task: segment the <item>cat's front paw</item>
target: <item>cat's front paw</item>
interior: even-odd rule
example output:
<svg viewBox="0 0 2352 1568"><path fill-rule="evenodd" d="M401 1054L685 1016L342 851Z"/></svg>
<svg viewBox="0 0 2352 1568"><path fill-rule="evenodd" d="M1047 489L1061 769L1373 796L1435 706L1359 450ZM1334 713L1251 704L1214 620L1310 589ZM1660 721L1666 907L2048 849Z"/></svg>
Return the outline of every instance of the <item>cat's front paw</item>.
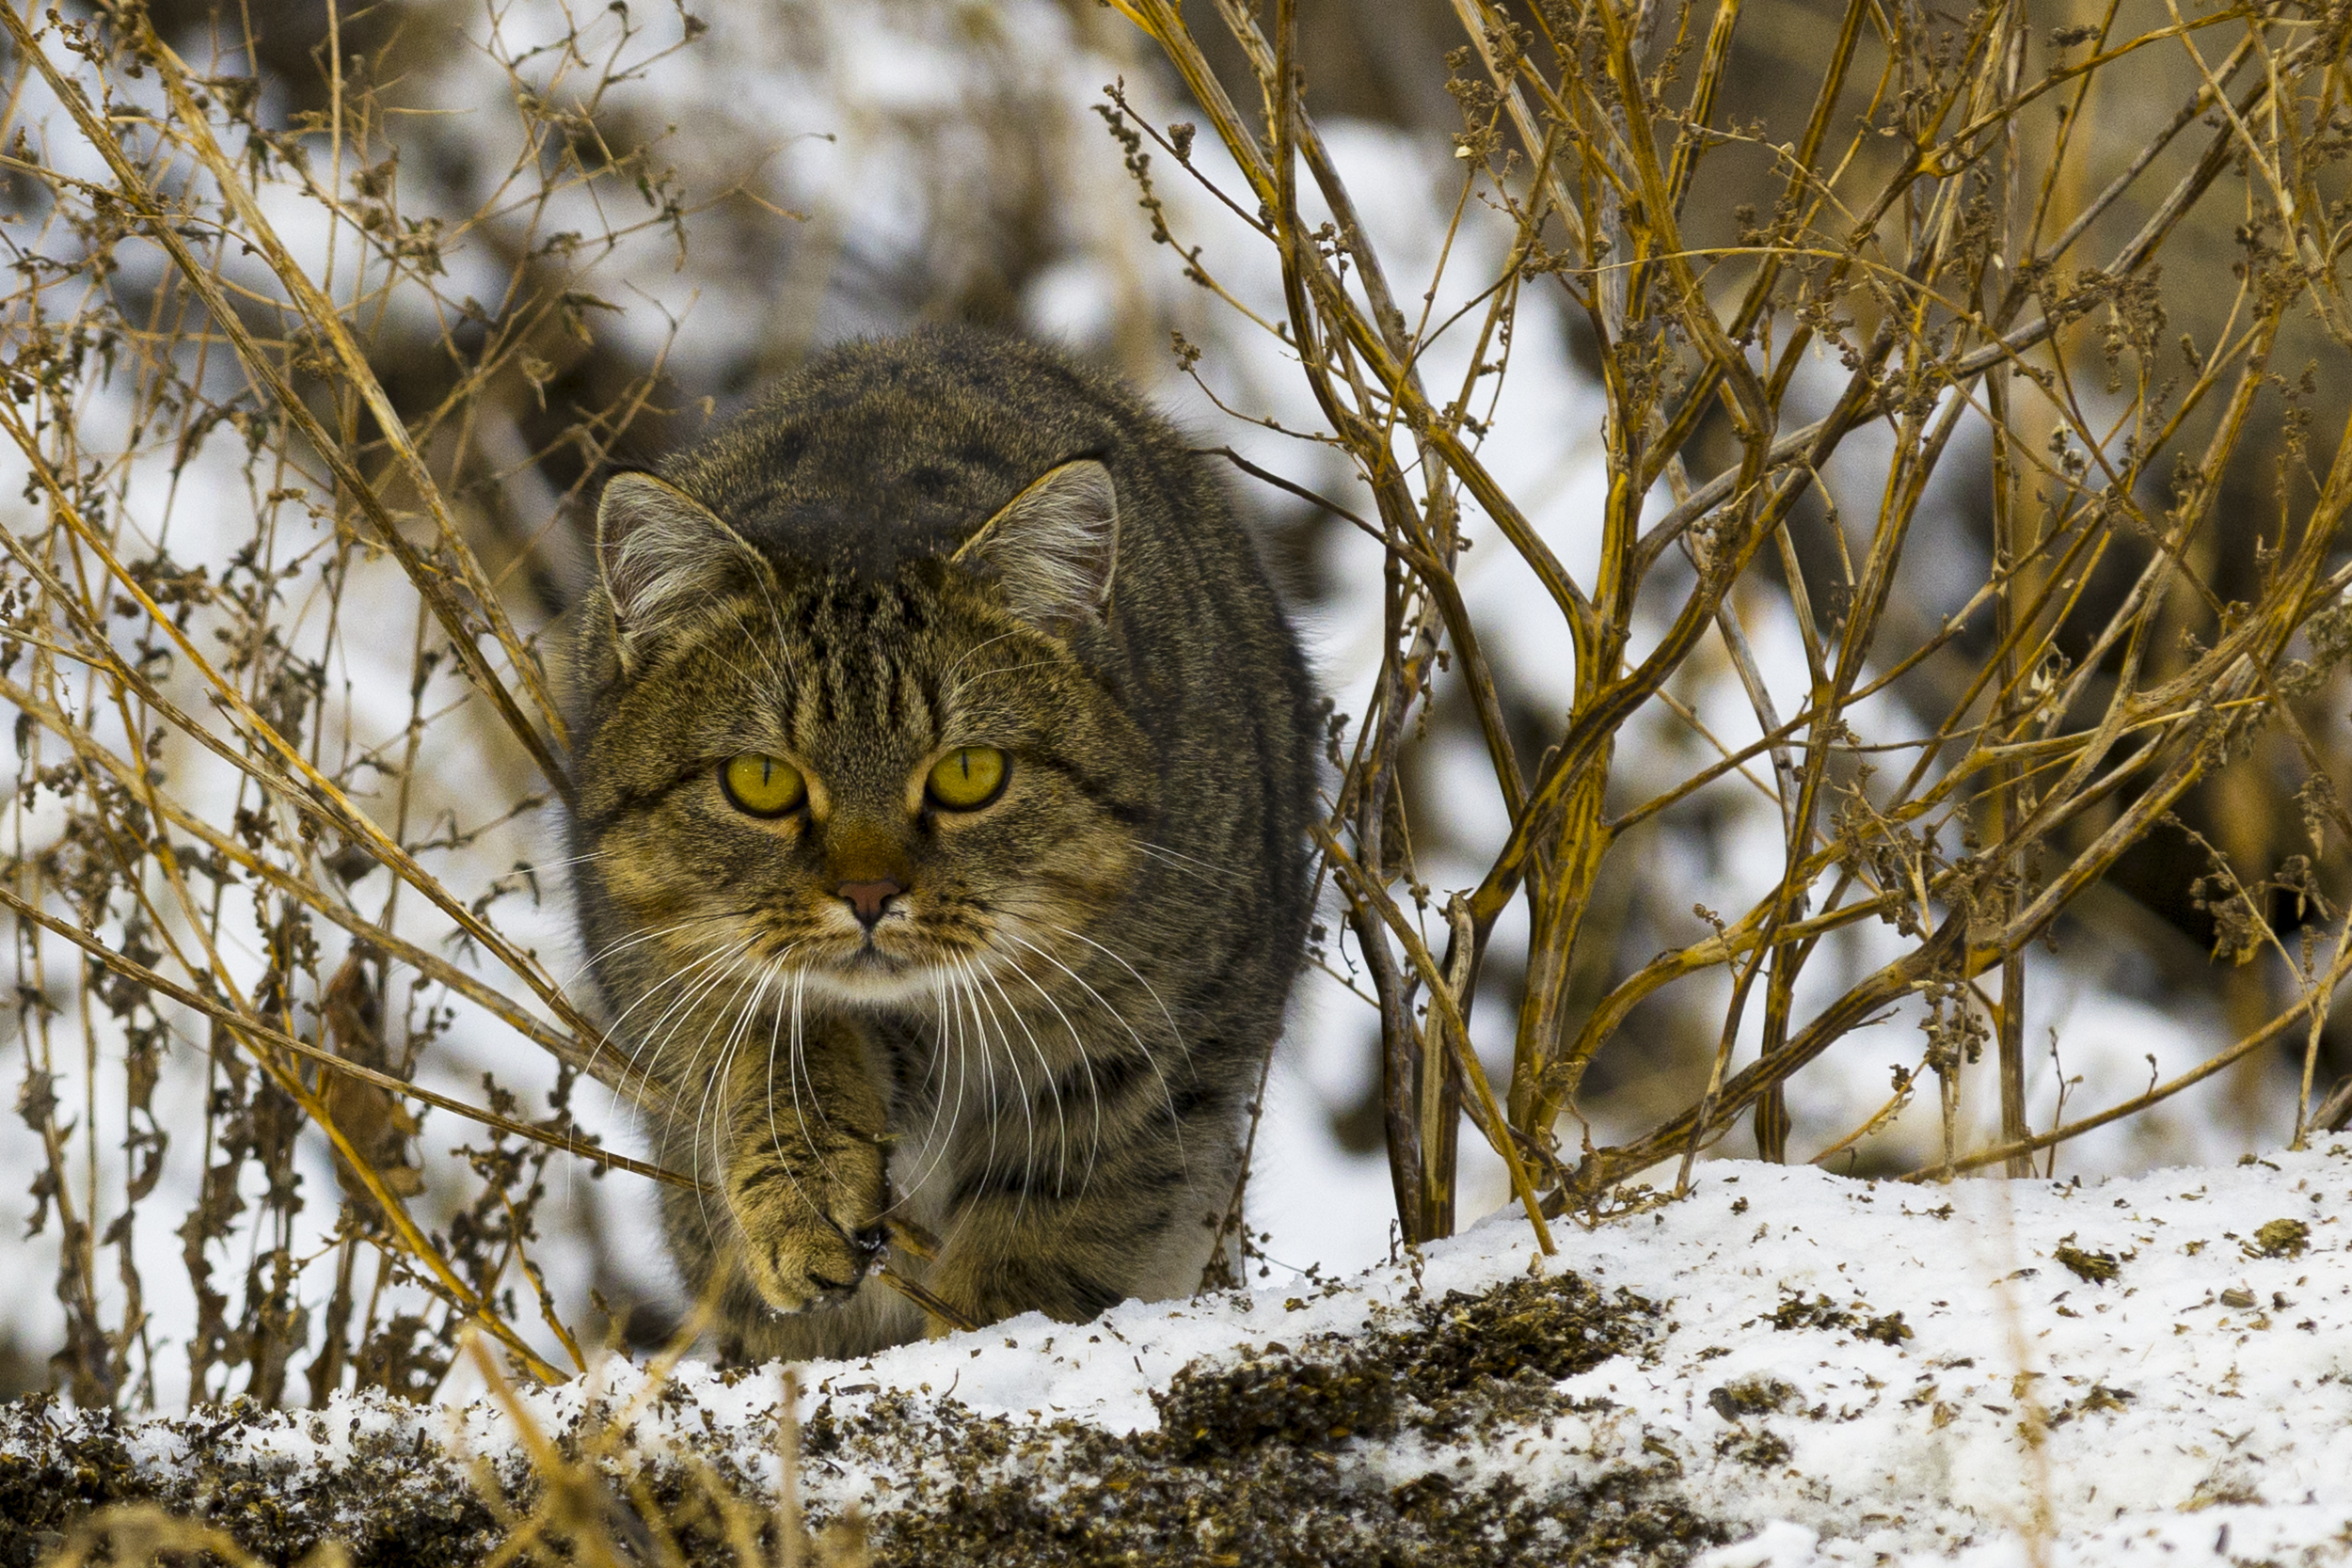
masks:
<svg viewBox="0 0 2352 1568"><path fill-rule="evenodd" d="M868 1144L849 1144L828 1150L822 1168L793 1170L773 1160L738 1171L732 1183L736 1218L743 1238L742 1268L760 1295L779 1313L790 1314L842 1305L853 1294L885 1243L880 1216L884 1200L884 1172L882 1152Z"/></svg>

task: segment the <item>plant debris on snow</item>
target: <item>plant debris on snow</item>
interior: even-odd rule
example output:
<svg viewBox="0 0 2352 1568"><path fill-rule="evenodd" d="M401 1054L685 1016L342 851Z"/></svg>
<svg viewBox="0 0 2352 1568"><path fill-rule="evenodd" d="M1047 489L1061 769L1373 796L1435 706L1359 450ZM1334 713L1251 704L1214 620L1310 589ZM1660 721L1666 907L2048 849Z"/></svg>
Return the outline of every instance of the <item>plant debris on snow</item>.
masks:
<svg viewBox="0 0 2352 1568"><path fill-rule="evenodd" d="M779 1369L680 1368L661 1377L616 1359L587 1379L517 1396L529 1433L487 1401L458 1410L342 1398L317 1414L231 1409L135 1423L23 1401L0 1426L0 1564L25 1563L94 1506L147 1498L225 1529L266 1560L290 1561L332 1536L363 1562L482 1562L544 1483L528 1454L539 1441L604 1477L620 1539L712 1480L765 1510L778 1497L782 1451L797 1443L800 1497L813 1521L861 1519L875 1561L910 1564L1607 1563L1795 1568L1836 1562L2330 1564L2352 1556L2352 1150L2337 1149L2104 1182L1866 1183L1771 1164L1708 1164L1688 1196L1586 1229L1565 1227L1549 1260L1511 1216L1352 1280L1260 1280L1253 1291L1159 1306L1130 1303L1084 1326L1027 1318L845 1364L811 1364L787 1433Z"/></svg>

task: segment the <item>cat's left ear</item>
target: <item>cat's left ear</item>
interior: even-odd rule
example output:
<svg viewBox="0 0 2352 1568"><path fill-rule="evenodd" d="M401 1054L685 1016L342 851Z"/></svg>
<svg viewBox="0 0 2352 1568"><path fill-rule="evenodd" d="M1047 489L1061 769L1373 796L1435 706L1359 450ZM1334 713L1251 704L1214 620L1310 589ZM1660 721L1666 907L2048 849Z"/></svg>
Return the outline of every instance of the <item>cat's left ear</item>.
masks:
<svg viewBox="0 0 2352 1568"><path fill-rule="evenodd" d="M951 558L953 563L995 581L1017 615L1056 635L1103 624L1109 609L1118 552L1119 500L1111 474L1102 463L1088 458L1060 465L1032 483L966 541Z"/></svg>

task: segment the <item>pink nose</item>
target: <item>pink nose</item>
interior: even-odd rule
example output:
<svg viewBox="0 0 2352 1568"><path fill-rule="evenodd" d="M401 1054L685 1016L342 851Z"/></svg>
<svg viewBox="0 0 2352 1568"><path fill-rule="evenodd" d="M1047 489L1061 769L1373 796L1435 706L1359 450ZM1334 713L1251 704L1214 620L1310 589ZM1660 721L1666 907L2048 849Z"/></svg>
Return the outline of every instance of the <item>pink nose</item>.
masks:
<svg viewBox="0 0 2352 1568"><path fill-rule="evenodd" d="M890 899L904 892L902 885L893 879L862 881L845 881L836 888L837 895L850 904L858 920L870 929L883 913Z"/></svg>

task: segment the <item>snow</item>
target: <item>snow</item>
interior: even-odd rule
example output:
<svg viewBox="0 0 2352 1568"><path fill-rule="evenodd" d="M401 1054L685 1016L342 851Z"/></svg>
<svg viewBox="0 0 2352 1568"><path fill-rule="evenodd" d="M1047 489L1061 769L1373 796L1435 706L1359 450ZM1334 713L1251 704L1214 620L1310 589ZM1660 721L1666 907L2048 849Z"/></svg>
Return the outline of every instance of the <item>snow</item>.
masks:
<svg viewBox="0 0 2352 1568"><path fill-rule="evenodd" d="M1611 1394L1643 1427L1669 1433L1701 1485L1751 1526L1793 1525L1819 1536L1801 1553L1785 1528L1768 1543L1775 1563L1948 1555L2042 1535L2099 1562L2185 1512L2217 1511L2204 1538L2244 1514L2318 1544L2352 1519L2352 1260L2341 1224L2352 1201L2352 1161L2337 1153L2274 1156L2252 1166L2175 1170L2098 1184L1974 1181L1938 1187L1848 1183L1811 1169L1714 1166L1685 1203L1596 1235L1590 1264L1602 1278L1666 1293L1677 1326L1657 1367L1588 1372L1580 1392ZM1708 1402L1713 1389L1789 1386L1781 1408L1728 1422ZM1739 1441L1769 1433L1789 1447L1785 1462L1758 1465L1740 1456ZM1884 1344L1853 1329L1899 1314L1912 1337ZM2068 1258L2113 1260L2113 1278L2099 1284L2058 1260ZM1838 1326L1780 1328L1824 1300Z"/></svg>
<svg viewBox="0 0 2352 1568"><path fill-rule="evenodd" d="M1671 1454L1701 1509L1757 1533L1708 1568L1951 1558L1982 1568L2022 1554L2038 1530L2061 1562L2119 1562L2170 1552L2265 1557L2311 1546L2342 1558L2352 1548L2352 1156L2276 1154L2251 1166L2175 1170L2102 1183L1965 1181L1944 1186L1852 1182L1812 1169L1728 1161L1705 1166L1689 1197L1585 1231L1561 1225L1561 1267L1658 1301L1670 1324L1651 1364L1620 1356L1563 1384L1563 1393L1612 1404L1549 1439L1523 1434L1508 1446L1522 1481ZM1122 1432L1156 1424L1149 1393L1195 1358L1361 1328L1375 1304L1399 1305L1416 1286L1410 1268L1375 1268L1331 1294L1265 1288L1232 1301L1121 1307L1082 1331L1032 1317L944 1342L898 1349L852 1369L810 1369L811 1394L855 1411L888 1390L956 1397L977 1413L1027 1420L1051 1412ZM1421 1291L1475 1291L1537 1265L1525 1222L1506 1212L1423 1258ZM1715 1390L1788 1386L1773 1408L1725 1419ZM2300 1256L2257 1256L2261 1227L2285 1218L2309 1227ZM2094 1285L2054 1260L2060 1244L2118 1260L2113 1280ZM1855 1330L1899 1315L1912 1337L1884 1344ZM1788 1445L1788 1457L1766 1465L1748 1457L1768 1437Z"/></svg>
<svg viewBox="0 0 2352 1568"><path fill-rule="evenodd" d="M1264 1272L1247 1291L1169 1304L1129 1303L1077 1327L1032 1316L847 1363L800 1368L802 1421L1001 1422L1065 1442L1073 1432L1150 1433L1177 1373L1370 1341L1421 1305L1482 1294L1520 1276L1575 1274L1613 1301L1624 1291L1655 1306L1642 1344L1557 1383L1542 1418L1486 1425L1466 1449L1407 1428L1341 1443L1336 1472L1401 1488L1442 1465L1463 1486L1505 1474L1534 1498L1577 1492L1613 1473L1639 1472L1725 1536L1700 1568L1807 1568L1888 1562L1980 1567L2344 1561L2352 1542L2352 1146L2098 1181L1861 1182L1807 1167L1710 1162L1680 1200L1635 1189L1598 1223L1554 1222L1558 1256L1541 1259L1524 1220L1502 1212L1460 1237L1343 1280ZM639 1454L697 1453L763 1487L775 1485L780 1369L727 1374L691 1361L660 1373L614 1358L574 1384L519 1396L533 1424L552 1433L624 1427ZM226 1441L304 1470L421 1427L451 1454L518 1461L521 1434L499 1405L410 1407L342 1397L319 1415L256 1417ZM893 1466L852 1443L803 1468L803 1492L816 1513L933 1506L910 1470L937 1469L928 1458ZM140 1463L168 1465L209 1423L199 1418L132 1441ZM1030 1450L1011 1446L993 1479L1019 1485Z"/></svg>
<svg viewBox="0 0 2352 1568"><path fill-rule="evenodd" d="M1651 1363L1620 1356L1565 1383L1563 1393L1612 1404L1549 1439L1523 1435L1509 1446L1520 1479L1671 1455L1701 1509L1756 1533L1711 1560L1708 1568L1950 1558L1981 1568L2054 1546L2040 1561L2101 1563L2197 1555L2265 1558L2311 1547L2338 1560L2352 1553L2352 1149L2267 1156L2248 1166L2171 1170L2109 1182L1971 1180L1944 1185L1853 1182L1813 1169L1726 1161L1704 1166L1688 1197L1586 1231L1560 1225L1560 1267L1658 1301L1670 1325ZM1399 1266L1375 1269L1319 1300L1268 1289L1232 1303L1122 1307L1085 1333L1030 1319L1001 1326L974 1357L953 1341L880 1355L854 1379L905 1391L947 1386L977 1411L1019 1418L1047 1408L1120 1431L1153 1423L1147 1392L1193 1357L1360 1326L1373 1303L1400 1303L1415 1281ZM1425 1256L1422 1291L1475 1290L1535 1265L1526 1224L1507 1212ZM2094 1284L2056 1260L2058 1248L2115 1261L2114 1278ZM1753 1414L1718 1390L1788 1390ZM1883 1343L1863 1330L1899 1317L1909 1337Z"/></svg>

